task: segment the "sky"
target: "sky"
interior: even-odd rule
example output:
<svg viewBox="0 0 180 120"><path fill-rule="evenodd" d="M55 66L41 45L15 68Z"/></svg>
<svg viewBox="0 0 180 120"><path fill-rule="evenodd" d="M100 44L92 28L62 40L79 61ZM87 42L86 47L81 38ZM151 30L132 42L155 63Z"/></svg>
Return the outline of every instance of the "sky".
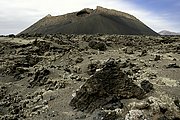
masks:
<svg viewBox="0 0 180 120"><path fill-rule="evenodd" d="M72 12L78 11L84 8L91 8L95 10L96 6L100 6L111 9L116 9L116 10L125 12L133 15L144 23L155 31L158 32L162 30L167 30L176 32L180 32L180 0L0 0L0 33L1 35L12 34L16 34L20 32L36 22L45 16L49 14L53 15L54 16L61 15Z"/></svg>

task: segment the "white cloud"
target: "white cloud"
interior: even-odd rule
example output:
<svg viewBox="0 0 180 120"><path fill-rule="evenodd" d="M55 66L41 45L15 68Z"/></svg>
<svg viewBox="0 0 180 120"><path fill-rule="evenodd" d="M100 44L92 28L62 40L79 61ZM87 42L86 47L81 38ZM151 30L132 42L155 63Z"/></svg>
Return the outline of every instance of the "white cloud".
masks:
<svg viewBox="0 0 180 120"><path fill-rule="evenodd" d="M135 16L144 23L151 28L157 32L158 32L162 30L171 30L177 32L175 31L180 31L179 27L177 30L175 26L177 25L172 22L174 21L169 22L166 17L157 15L156 13L153 13L149 11L145 10L129 10L129 12L127 13L133 14Z"/></svg>
<svg viewBox="0 0 180 120"><path fill-rule="evenodd" d="M170 20L172 21L168 21L169 15L160 15L156 13L154 13L145 9L142 9L141 7L134 4L133 4L127 0L121 0L121 2L117 3L116 2L114 7L113 5L113 8L118 10L126 12L133 15L140 20L145 24L157 32L161 31L162 30L169 30L177 32L180 31L180 28L176 27L177 25L176 21ZM180 27L180 24L179 25Z"/></svg>
<svg viewBox="0 0 180 120"><path fill-rule="evenodd" d="M85 0L87 1L81 0L73 0L75 1L69 0L1 0L0 3L1 4L0 11L0 34L17 33L26 28L35 22L43 17L48 14L56 15L60 15L71 12L77 11L82 9L83 8L91 8L95 9L97 5L98 6L102 6L108 8L115 9L129 13L135 16L142 21L147 25L153 29L157 31L164 29L166 29L176 31L180 30L179 28L175 30L175 25L171 23L170 23L162 16L158 16L157 14L140 8L140 6L137 6L131 3L131 0Z"/></svg>

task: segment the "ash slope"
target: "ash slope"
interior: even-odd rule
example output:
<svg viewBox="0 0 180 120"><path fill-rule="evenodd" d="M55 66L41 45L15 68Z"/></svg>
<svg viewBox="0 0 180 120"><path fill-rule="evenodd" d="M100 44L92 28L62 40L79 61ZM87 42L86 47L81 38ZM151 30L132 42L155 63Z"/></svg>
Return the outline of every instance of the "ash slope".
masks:
<svg viewBox="0 0 180 120"><path fill-rule="evenodd" d="M95 34L99 33L106 34L112 34L133 35L159 35L143 23L133 16L119 11L103 8L98 6L95 10L86 8L78 12L75 12L59 16L53 16L49 15L43 18L25 30L20 33L21 34L54 34L58 33L73 34Z"/></svg>

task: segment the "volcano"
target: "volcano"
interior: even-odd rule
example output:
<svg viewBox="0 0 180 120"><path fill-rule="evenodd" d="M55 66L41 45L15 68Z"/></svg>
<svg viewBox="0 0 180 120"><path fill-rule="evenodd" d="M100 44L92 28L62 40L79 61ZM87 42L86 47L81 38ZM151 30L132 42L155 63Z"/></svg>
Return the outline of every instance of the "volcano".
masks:
<svg viewBox="0 0 180 120"><path fill-rule="evenodd" d="M86 8L81 10L77 12L70 13L63 15L58 16L54 16L48 15L43 18L20 33L18 34L32 34L30 35L36 34L40 34L44 35L49 34L55 34L59 33L68 34L99 34L97 33L104 34L110 34L131 35L158 35L158 34L135 17L129 14L111 9L104 8L99 6L97 6L97 8L93 10L93 9Z"/></svg>

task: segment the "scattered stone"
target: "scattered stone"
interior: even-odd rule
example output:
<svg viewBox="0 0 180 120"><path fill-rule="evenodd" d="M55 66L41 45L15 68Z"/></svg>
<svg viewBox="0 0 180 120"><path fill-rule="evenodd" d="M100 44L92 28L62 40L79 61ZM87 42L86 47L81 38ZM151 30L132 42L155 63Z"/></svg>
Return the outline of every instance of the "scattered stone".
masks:
<svg viewBox="0 0 180 120"><path fill-rule="evenodd" d="M166 68L180 68L180 66L175 63L171 63L167 65Z"/></svg>
<svg viewBox="0 0 180 120"><path fill-rule="evenodd" d="M148 102L144 101L137 103L135 102L131 103L128 105L130 108L131 109L139 109L140 110L147 109L151 106L150 105Z"/></svg>
<svg viewBox="0 0 180 120"><path fill-rule="evenodd" d="M45 67L41 68L34 73L33 79L30 80L29 83L30 86L28 87L40 86L45 85L45 84L48 79L48 75L50 74L50 71L46 69L44 68Z"/></svg>
<svg viewBox="0 0 180 120"><path fill-rule="evenodd" d="M75 61L77 63L81 63L84 59L82 57L78 57Z"/></svg>
<svg viewBox="0 0 180 120"><path fill-rule="evenodd" d="M134 54L134 53L133 49L129 48L125 48L127 49L124 49L124 52L127 54Z"/></svg>
<svg viewBox="0 0 180 120"><path fill-rule="evenodd" d="M95 109L108 104L110 102L114 100L114 98L120 100L122 99L135 98L141 99L145 94L141 88L134 84L132 80L125 74L123 73L119 67L117 62L113 59L109 59L105 64L105 65L102 70L98 71L89 79L86 82L80 89L80 90L76 92L76 96L71 100L70 105L71 106L76 109L80 111L93 112Z"/></svg>
<svg viewBox="0 0 180 120"><path fill-rule="evenodd" d="M7 87L5 86L0 86L0 101L3 97L4 99L4 95L5 96L7 91Z"/></svg>
<svg viewBox="0 0 180 120"><path fill-rule="evenodd" d="M158 117L157 120L169 120L171 119L167 118L164 114L163 116Z"/></svg>
<svg viewBox="0 0 180 120"><path fill-rule="evenodd" d="M43 105L37 105L39 106L35 106L32 110L32 112L34 112L43 107Z"/></svg>
<svg viewBox="0 0 180 120"><path fill-rule="evenodd" d="M49 99L51 101L55 99L56 97L51 95Z"/></svg>
<svg viewBox="0 0 180 120"><path fill-rule="evenodd" d="M76 116L75 119L85 119L86 118L86 114L85 114L82 112L77 112L75 116Z"/></svg>
<svg viewBox="0 0 180 120"><path fill-rule="evenodd" d="M150 103L150 108L153 113L159 113L157 114L163 113L164 114L168 109L167 103L162 102L159 98L154 97L150 96L148 99L149 105Z"/></svg>
<svg viewBox="0 0 180 120"><path fill-rule="evenodd" d="M26 57L22 57L18 59L15 59L16 66L19 67L32 67L38 63L38 62L42 60L42 59L36 56L28 55L24 56Z"/></svg>
<svg viewBox="0 0 180 120"><path fill-rule="evenodd" d="M32 45L38 47L39 49L38 53L39 55L43 55L46 51L50 51L50 42L42 41L38 40L34 40L36 41L33 41Z"/></svg>
<svg viewBox="0 0 180 120"><path fill-rule="evenodd" d="M160 55L156 55L154 59L154 61L157 61L161 59L161 56Z"/></svg>
<svg viewBox="0 0 180 120"><path fill-rule="evenodd" d="M146 56L147 54L147 50L142 50L140 57L141 56Z"/></svg>
<svg viewBox="0 0 180 120"><path fill-rule="evenodd" d="M73 71L74 73L81 74L82 73L82 69L78 66L74 66Z"/></svg>
<svg viewBox="0 0 180 120"><path fill-rule="evenodd" d="M145 120L146 119L142 110L131 110L126 114L125 119L126 120Z"/></svg>
<svg viewBox="0 0 180 120"><path fill-rule="evenodd" d="M88 65L88 69L87 73L90 75L93 75L96 71L96 69L100 68L100 62L98 61L94 61L96 62L93 62Z"/></svg>
<svg viewBox="0 0 180 120"><path fill-rule="evenodd" d="M71 69L69 67L65 67L64 70L66 72L71 73Z"/></svg>
<svg viewBox="0 0 180 120"><path fill-rule="evenodd" d="M118 117L115 111L111 111L107 112L102 110L100 111L99 111L97 115L95 115L97 116L92 119L94 120L117 120Z"/></svg>
<svg viewBox="0 0 180 120"><path fill-rule="evenodd" d="M12 76L16 79L14 80L20 80L24 78L25 78L26 74L29 70L28 69L29 67L33 67L36 64L41 60L40 58L33 56L35 57L31 56L27 56L23 57L15 58L11 64L8 63L10 62L5 63L5 65L1 69L0 71L2 71L1 74L3 74L5 76Z"/></svg>
<svg viewBox="0 0 180 120"><path fill-rule="evenodd" d="M174 103L178 108L180 111L180 103L179 99L175 99L174 102Z"/></svg>
<svg viewBox="0 0 180 120"><path fill-rule="evenodd" d="M103 42L92 40L89 42L89 47L93 49L103 51L107 50L106 44Z"/></svg>
<svg viewBox="0 0 180 120"><path fill-rule="evenodd" d="M148 73L147 77L150 79L156 79L157 77L157 73L151 72L149 73Z"/></svg>
<svg viewBox="0 0 180 120"><path fill-rule="evenodd" d="M57 90L63 88L65 88L66 85L65 82L61 81L46 81L48 82L44 83L46 91L47 90Z"/></svg>

